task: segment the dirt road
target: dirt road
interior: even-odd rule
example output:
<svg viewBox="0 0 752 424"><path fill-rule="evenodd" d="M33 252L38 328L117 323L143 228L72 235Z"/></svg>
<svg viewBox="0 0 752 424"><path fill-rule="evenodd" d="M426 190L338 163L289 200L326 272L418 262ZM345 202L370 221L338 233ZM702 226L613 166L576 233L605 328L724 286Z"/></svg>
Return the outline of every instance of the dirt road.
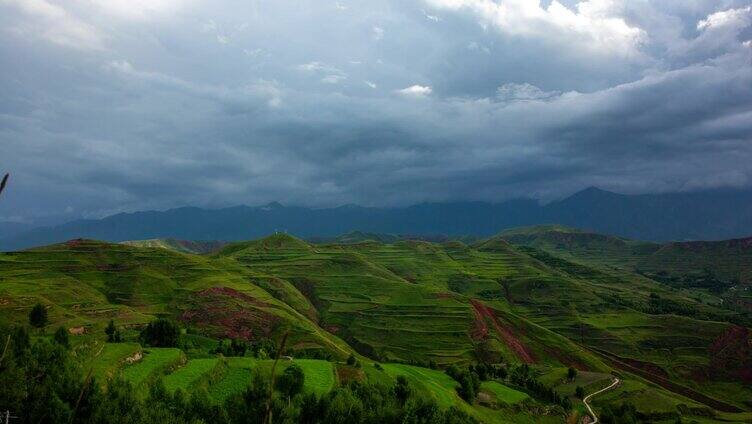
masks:
<svg viewBox="0 0 752 424"><path fill-rule="evenodd" d="M614 378L614 382L605 388L593 393L586 396L583 400L583 402L593 419L589 424L594 424L598 423L598 419L591 406L588 401L594 396L602 393L606 391L610 390L619 384L620 380L618 378Z"/></svg>

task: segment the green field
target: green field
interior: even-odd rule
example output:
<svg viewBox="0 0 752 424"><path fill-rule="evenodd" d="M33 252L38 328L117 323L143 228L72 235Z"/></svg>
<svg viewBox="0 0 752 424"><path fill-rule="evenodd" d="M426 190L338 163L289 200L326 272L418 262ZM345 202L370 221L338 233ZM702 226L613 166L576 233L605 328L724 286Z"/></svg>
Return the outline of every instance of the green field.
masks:
<svg viewBox="0 0 752 424"><path fill-rule="evenodd" d="M440 371L399 364L383 364L384 369L391 377L404 376L421 391L429 396L437 402L440 406L447 407L457 404L459 397L455 390L457 383L451 378Z"/></svg>
<svg viewBox="0 0 752 424"><path fill-rule="evenodd" d="M330 391L335 385L334 367L331 362L321 360L303 359L299 359L292 362L303 369L305 377L304 391L310 392L322 395Z"/></svg>
<svg viewBox="0 0 752 424"><path fill-rule="evenodd" d="M219 361L218 358L206 358L204 359L194 359L189 361L183 366L166 376L163 380L166 389L171 392L179 389L186 390L192 385L196 383L203 377L210 373L217 365Z"/></svg>
<svg viewBox="0 0 752 424"><path fill-rule="evenodd" d="M150 378L168 372L170 368L178 366L183 358L183 354L180 349L170 348L150 348L143 351L144 356L141 360L131 365L126 365L123 369L123 376L136 387L144 383Z"/></svg>
<svg viewBox="0 0 752 424"><path fill-rule="evenodd" d="M109 379L113 378L124 364L124 361L141 350L141 345L134 343L107 343L101 345L101 352L91 361L92 374L97 380L103 383Z"/></svg>
<svg viewBox="0 0 752 424"><path fill-rule="evenodd" d="M612 371L624 375L624 385L594 401L598 406L629 401L646 414L673 414L683 405L703 409L703 396L747 412L752 389L739 378L751 365L744 352L748 313L740 308L746 295L744 283L735 290L696 286L696 267L716 264L716 281L735 273L745 279L745 247L729 242L661 246L559 227L539 227L507 231L500 236L468 244L459 242L435 243L397 239L313 244L282 234L247 242L200 246L207 254L195 255L173 244L152 241L115 244L83 240L0 255L0 325L23 324L32 305L38 302L48 308L49 330L58 326L84 333L71 337L82 363L90 363L93 375L102 383L120 373L138 387L161 375L168 391L206 387L214 400L223 400L247 387L254 372L269 375L270 359L234 358L219 359L209 352L224 338L278 341L287 332L287 351L306 374L304 392L325 395L338 385L337 371L348 371L351 378L389 385L403 374L421 395L444 407L457 406L482 419L504 422L502 412L465 404L456 393L457 383L440 370L447 366L483 362L513 366L526 362L540 380L570 398L578 385L591 392L609 381ZM129 366L124 360L139 351L138 330L157 317L171 317L187 329L184 350L143 348L144 358ZM523 394L500 382L484 382L483 390L505 404L520 404ZM111 318L123 331L127 343L105 344L103 329ZM352 353L364 363L361 370L345 370L340 363ZM568 366L580 370L575 382L563 381ZM699 261L696 252L726 259ZM635 376L623 364L649 371ZM439 366L439 371L404 363ZM374 369L373 361L383 362L384 371ZM296 359L304 356L325 357L329 360ZM529 417L523 412L513 422L523 422ZM280 373L291 361L279 361ZM671 280L682 269L688 275Z"/></svg>
<svg viewBox="0 0 752 424"><path fill-rule="evenodd" d="M494 381L483 382L480 388L493 394L497 400L511 405L521 402L530 397L527 394L513 389Z"/></svg>
<svg viewBox="0 0 752 424"><path fill-rule="evenodd" d="M233 366L229 366L224 372L221 379L209 388L209 395L215 400L221 402L223 401L233 394L239 393L249 386L252 378L252 373L251 368Z"/></svg>

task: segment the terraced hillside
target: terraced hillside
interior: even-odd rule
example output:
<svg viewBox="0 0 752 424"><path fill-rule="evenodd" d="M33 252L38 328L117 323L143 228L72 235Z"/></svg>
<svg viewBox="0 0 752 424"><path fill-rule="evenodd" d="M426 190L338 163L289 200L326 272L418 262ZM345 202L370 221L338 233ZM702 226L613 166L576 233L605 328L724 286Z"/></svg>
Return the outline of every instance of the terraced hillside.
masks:
<svg viewBox="0 0 752 424"><path fill-rule="evenodd" d="M0 255L0 323L19 323L25 320L28 309L37 301L46 306L52 325L61 325L90 333L100 333L111 318L124 327L141 326L158 316L174 316L214 337L268 337L282 330L291 331L291 338L295 343L324 349L340 356L346 355L350 350L343 342L321 328L287 304L276 299L266 291L250 282L251 275L232 261L178 253L160 248L145 248L83 240L75 240L68 243Z"/></svg>
<svg viewBox="0 0 752 424"><path fill-rule="evenodd" d="M408 363L444 367L477 363L524 364L577 401L571 382L560 382L559 373L570 366L581 371L589 388L607 381L610 372L619 372L624 380L623 396L638 400L655 395L671 399L651 414L674 414L684 404L696 410L742 411L752 409L748 341L751 337L743 313L723 304L722 297L697 288L674 286L634 271L637 264L660 251L653 245L600 236L593 238L582 232L547 227L544 233L559 232L557 244L529 229L474 243L409 241L311 244L281 233L259 240L229 244L208 255L184 253L147 243L113 244L82 240L19 252L0 254L0 324L23 323L33 303L41 302L49 311L51 326L62 325L86 340L100 379L122 373L135 384L144 384L163 374L167 391L206 389L213 399L225 399L247 380L252 369L263 371L267 365L248 358L222 360L208 354L221 338L278 342L282 334L289 333L289 353L342 360L354 352L365 364L363 370L308 362L314 393L324 393L343 379L382 379L370 364L381 361L389 382L401 371L419 382L421 374L431 370L402 368ZM134 330L157 317L172 317L186 328L193 347L180 354L138 347ZM96 346L110 318L131 337L119 348ZM510 405L525 397L488 383L481 389L492 406L496 397ZM453 390L424 388L440 401L467 409ZM473 416L490 421L500 420L495 408L471 406ZM125 362L138 353L137 366ZM449 385L437 376L436 385ZM327 375L337 376L331 385Z"/></svg>
<svg viewBox="0 0 752 424"><path fill-rule="evenodd" d="M673 242L662 244L630 240L559 226L538 226L510 230L500 233L500 237L516 245L532 247L571 261L611 272L621 272L632 278L636 273L669 287L687 290L697 298L702 296L703 302L733 306L736 311L752 312L752 238L748 238L719 241L703 241Z"/></svg>
<svg viewBox="0 0 752 424"><path fill-rule="evenodd" d="M632 240L555 225L519 228L505 231L498 236L514 244L533 247L550 252L562 257L594 265L616 269L635 271L639 270L676 276L708 273L723 281L730 281L744 285L752 282L752 238L746 238L718 241L699 241L671 242L662 244Z"/></svg>
<svg viewBox="0 0 752 424"><path fill-rule="evenodd" d="M536 351L539 361L568 365L578 361L599 367L599 361L561 336L535 326L514 314L484 306L480 314L477 306L493 299L502 288L493 278L523 275L527 278L550 271L543 265L506 245L504 249L485 247L486 251L451 245L447 247L426 242L405 241L389 245L368 242L351 245L310 245L286 235L278 235L259 242L231 244L216 255L221 258L230 257L245 265L249 272L258 276L271 275L289 282L302 293L317 307L321 326L343 338L362 354L385 360L412 361L433 361L441 365L472 360L482 353L492 359L529 360L522 351ZM548 354L541 345L544 341L562 348L570 358ZM469 300L475 292L489 292L488 299L479 298L475 304Z"/></svg>

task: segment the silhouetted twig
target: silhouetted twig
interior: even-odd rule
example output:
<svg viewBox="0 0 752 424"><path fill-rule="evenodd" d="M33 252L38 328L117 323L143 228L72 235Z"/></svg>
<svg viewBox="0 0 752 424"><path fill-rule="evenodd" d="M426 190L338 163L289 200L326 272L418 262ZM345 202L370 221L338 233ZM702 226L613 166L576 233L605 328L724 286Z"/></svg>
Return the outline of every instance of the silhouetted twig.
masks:
<svg viewBox="0 0 752 424"><path fill-rule="evenodd" d="M281 354L285 347L286 341L289 333L285 332L282 337L279 348L276 353L276 357L271 370L271 378L269 392L269 396L267 402L267 406L264 421L265 424L272 424L272 408L273 394L275 378L275 372L277 364Z"/></svg>
<svg viewBox="0 0 752 424"><path fill-rule="evenodd" d="M10 342L11 336L12 335L8 334L4 348L1 356L0 357L0 364L1 364L5 356Z"/></svg>
<svg viewBox="0 0 752 424"><path fill-rule="evenodd" d="M6 173L0 183L0 194L2 193L6 186L7 182L9 178L9 173Z"/></svg>
<svg viewBox="0 0 752 424"><path fill-rule="evenodd" d="M92 364L88 372L83 385L81 389L74 408L71 415L70 420L71 424L75 422L75 418L80 404L86 391L87 391L90 385L92 380L93 368L93 359ZM99 351L94 355L94 359L100 355L103 350L105 345L103 344Z"/></svg>

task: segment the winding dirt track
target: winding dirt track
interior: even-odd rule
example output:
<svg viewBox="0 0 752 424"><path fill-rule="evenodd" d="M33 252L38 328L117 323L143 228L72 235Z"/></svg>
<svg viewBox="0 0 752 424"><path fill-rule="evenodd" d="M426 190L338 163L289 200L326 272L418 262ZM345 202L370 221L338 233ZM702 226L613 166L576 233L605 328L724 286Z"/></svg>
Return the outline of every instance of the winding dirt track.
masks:
<svg viewBox="0 0 752 424"><path fill-rule="evenodd" d="M620 380L618 378L614 378L614 380L611 385L610 385L605 388L586 396L583 400L583 402L593 419L589 424L594 424L598 423L598 419L591 406L588 401L594 396L602 393L606 391L610 390L619 384Z"/></svg>

